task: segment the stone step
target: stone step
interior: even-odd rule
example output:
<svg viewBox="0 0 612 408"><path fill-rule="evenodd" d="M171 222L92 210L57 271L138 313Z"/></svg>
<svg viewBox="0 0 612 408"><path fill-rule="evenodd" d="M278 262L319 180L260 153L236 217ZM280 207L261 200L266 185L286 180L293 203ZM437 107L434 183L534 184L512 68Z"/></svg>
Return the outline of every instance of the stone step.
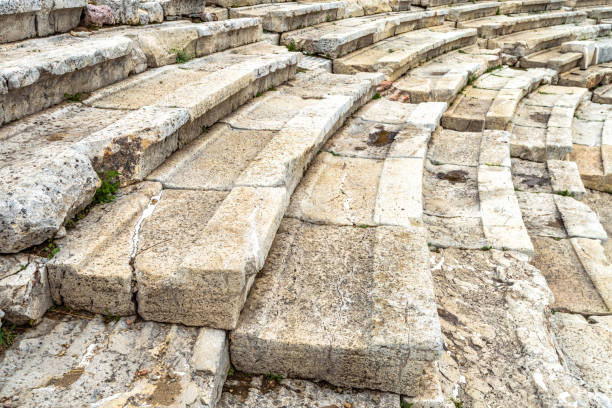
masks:
<svg viewBox="0 0 612 408"><path fill-rule="evenodd" d="M607 84L609 85L604 85L600 86L593 90L593 94L592 101L596 103L603 104L612 104L612 84Z"/></svg>
<svg viewBox="0 0 612 408"><path fill-rule="evenodd" d="M604 63L606 64L593 65L585 69L575 68L560 75L558 84L563 86L593 88L601 84L608 84L612 78L612 63Z"/></svg>
<svg viewBox="0 0 612 408"><path fill-rule="evenodd" d="M231 361L240 370L258 373L274 372L286 376L324 380L339 386L363 387L415 396L419 391L419 382L427 369L438 360L441 352L441 341L429 269L426 233L421 225L421 178L417 175L421 173L427 142L445 107L445 103L405 104L382 99L371 103L360 111L330 140L319 154L296 190L263 269L256 279L236 329L232 333ZM329 358L320 359L321 352Z"/></svg>
<svg viewBox="0 0 612 408"><path fill-rule="evenodd" d="M134 316L123 318L95 316L75 317L80 315L60 308L57 312L52 312L38 325L19 337L11 348L5 351L0 359L0 375L4 379L0 385L0 396L6 405L28 408L40 408L86 406L190 406L214 407L219 399L229 366L228 341L223 331L206 328L195 328L141 321Z"/></svg>
<svg viewBox="0 0 612 408"><path fill-rule="evenodd" d="M519 62L520 68L546 68L555 70L560 74L579 66L583 58L582 53L574 52L562 52L560 47L555 47L555 48L543 50L520 58Z"/></svg>
<svg viewBox="0 0 612 408"><path fill-rule="evenodd" d="M552 192L558 194L567 194L579 200L585 195L586 191L582 182L577 165L574 161L551 160L546 160L547 168L550 175Z"/></svg>
<svg viewBox="0 0 612 408"><path fill-rule="evenodd" d="M578 9L582 8L598 6L608 6L612 4L609 0L568 0L564 3L566 7L578 8Z"/></svg>
<svg viewBox="0 0 612 408"><path fill-rule="evenodd" d="M528 13L556 10L561 9L565 2L565 0L507 0L499 2L500 14L505 15L509 14Z"/></svg>
<svg viewBox="0 0 612 408"><path fill-rule="evenodd" d="M55 1L31 0L29 1L5 1L0 8L0 44L17 41L29 38L46 36L69 31L76 27L80 22L82 10L87 4L87 0L71 0Z"/></svg>
<svg viewBox="0 0 612 408"><path fill-rule="evenodd" d="M554 82L557 73L546 69L540 69L518 70L505 67L496 69L484 74L474 81L473 85L466 88L458 96L443 117L442 123L445 128L461 131L481 131L485 129L493 129L504 130L510 123L514 115L516 108L523 97L541 84Z"/></svg>
<svg viewBox="0 0 612 408"><path fill-rule="evenodd" d="M602 20L612 18L612 7L597 7L595 8L582 10L587 13L588 18L595 19L598 24L602 22Z"/></svg>
<svg viewBox="0 0 612 408"><path fill-rule="evenodd" d="M471 46L442 55L412 70L407 74L396 81L389 87L388 93L390 100L399 100L410 103L431 102L445 102L450 104L454 99L469 82L485 73L485 72L501 65L501 59L498 53L492 50L482 49L475 46Z"/></svg>
<svg viewBox="0 0 612 408"><path fill-rule="evenodd" d="M571 160L576 162L585 187L602 191L612 191L612 115L611 106L593 103L587 101L582 103L576 113L573 125L573 147L571 155Z"/></svg>
<svg viewBox="0 0 612 408"><path fill-rule="evenodd" d="M527 30L531 30L544 27L555 26L564 24L579 23L585 20L586 16L586 12L572 11L558 11L543 14L525 15L514 16L500 15L492 16L474 20L456 23L458 28L474 28L478 30L478 37L486 39L490 39Z"/></svg>
<svg viewBox="0 0 612 408"><path fill-rule="evenodd" d="M572 41L562 44L561 49L564 52L577 52L582 54L583 56L581 63L581 69L585 69L592 65L603 64L612 61L612 39L608 38L599 38L592 40L588 40Z"/></svg>
<svg viewBox="0 0 612 408"><path fill-rule="evenodd" d="M73 308L124 315L136 312L145 319L228 329L235 327L237 319L255 275L262 266L292 192L314 154L350 113L371 98L380 75L337 76L320 71L308 71L283 86L256 99L204 133L171 157L147 178L152 181L134 186L146 186L148 194L130 194L98 210L109 215L100 220L88 217L58 243L60 251L48 265L50 283L54 299ZM208 93L195 89L208 105L215 100ZM223 112L227 113L233 108L230 104ZM237 77L229 72L224 77Z"/></svg>
<svg viewBox="0 0 612 408"><path fill-rule="evenodd" d="M281 3L260 4L251 6L233 8L230 9L230 18L261 18L263 29L274 32L282 33L303 28L322 23L344 18L345 14L346 3L339 1L334 1L330 2L306 3L289 2Z"/></svg>
<svg viewBox="0 0 612 408"><path fill-rule="evenodd" d="M63 223L71 218L91 201L100 182L97 173L101 175L116 170L123 185L143 179L175 150L197 137L206 128L260 92L284 82L295 73L299 55L287 52L285 48L259 43L194 60L182 65L157 68L95 92L83 103L69 103L34 115L0 129L2 164L0 171L4 180L10 180L0 186L1 232L0 253L15 252L40 243L53 236Z"/></svg>
<svg viewBox="0 0 612 408"><path fill-rule="evenodd" d="M261 35L260 21L256 19L239 19L226 21L196 24L184 22L168 23L153 26L102 30L86 37L76 37L68 34L41 39L34 39L0 46L0 115L0 125L34 113L70 98L80 100L83 94L124 79L129 75L142 72L149 67L157 67L183 61L190 58L199 57L230 48L258 41Z"/></svg>
<svg viewBox="0 0 612 408"><path fill-rule="evenodd" d="M500 12L500 3L496 2L483 2L464 5L460 5L448 8L448 13L446 16L446 20L455 22L458 24L470 20L477 19L489 16L493 16Z"/></svg>
<svg viewBox="0 0 612 408"><path fill-rule="evenodd" d="M504 53L520 57L522 57L547 49L559 46L565 42L577 39L589 39L609 35L610 31L610 25L606 24L592 25L572 25L570 24L533 29L486 40L488 49L500 48Z"/></svg>
<svg viewBox="0 0 612 408"><path fill-rule="evenodd" d="M446 6L455 6L464 5L468 3L475 3L468 0L410 0L410 4L413 6L423 7L421 8L427 9Z"/></svg>
<svg viewBox="0 0 612 408"><path fill-rule="evenodd" d="M443 23L447 10L434 11L392 13L344 19L330 23L326 23L294 31L283 33L280 42L292 49L296 49L311 54L321 55L333 59L340 57L359 49L387 38L411 31L439 25Z"/></svg>
<svg viewBox="0 0 612 408"><path fill-rule="evenodd" d="M414 31L383 40L342 57L334 60L333 65L334 72L352 74L358 72L382 72L387 80L395 80L411 69L432 58L454 49L460 48L474 43L476 39L476 29L456 29L442 26Z"/></svg>
<svg viewBox="0 0 612 408"><path fill-rule="evenodd" d="M524 99L520 104L513 119L511 143L511 156L523 159L542 162L548 160L563 160L572 150L572 126L575 121L576 110L581 102L591 97L585 88L546 85L539 88Z"/></svg>

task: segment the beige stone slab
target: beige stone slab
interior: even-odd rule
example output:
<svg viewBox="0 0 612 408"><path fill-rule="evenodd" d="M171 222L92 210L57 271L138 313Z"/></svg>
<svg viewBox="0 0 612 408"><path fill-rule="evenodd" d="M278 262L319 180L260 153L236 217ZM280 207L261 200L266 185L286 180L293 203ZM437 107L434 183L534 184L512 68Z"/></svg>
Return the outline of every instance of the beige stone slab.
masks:
<svg viewBox="0 0 612 408"><path fill-rule="evenodd" d="M505 131L485 130L482 135L479 154L479 163L489 166L511 167L510 151L510 133Z"/></svg>
<svg viewBox="0 0 612 408"><path fill-rule="evenodd" d="M497 94L497 91L469 87L464 90L455 100L448 110L442 117L442 124L445 128L458 131L479 132L485 128L485 121L486 115Z"/></svg>
<svg viewBox="0 0 612 408"><path fill-rule="evenodd" d="M426 362L439 359L441 343L429 270L427 246L423 230L392 227L361 228L314 225L286 218L282 224L264 268L255 283L236 329L232 333L232 362L238 369L264 373L273 372L289 377L323 379L339 386L358 386L413 395Z"/></svg>
<svg viewBox="0 0 612 408"><path fill-rule="evenodd" d="M159 183L146 182L129 187L125 194L111 203L94 207L85 218L77 223L75 228L69 231L66 237L58 242L59 251L47 265L49 284L54 302L66 305L74 309L88 310L92 312L119 315L135 314L135 305L133 301L133 272L131 264L134 247L134 236L141 215L152 203L152 198L160 193L161 187Z"/></svg>
<svg viewBox="0 0 612 408"><path fill-rule="evenodd" d="M427 158L431 163L440 164L446 164L468 166L478 166L479 152L481 144L482 133L478 132L461 132L444 129L434 133L431 138L427 154Z"/></svg>
<svg viewBox="0 0 612 408"><path fill-rule="evenodd" d="M215 190L231 190L236 180L249 164L274 136L277 132L258 130L236 130L225 124L217 124L200 137L175 153L147 177L148 180L161 182L165 188L180 189Z"/></svg>
<svg viewBox="0 0 612 408"><path fill-rule="evenodd" d="M609 310L612 310L612 267L604 252L604 248L600 240L583 238L571 238L570 241L585 270L591 279Z"/></svg>
<svg viewBox="0 0 612 408"><path fill-rule="evenodd" d="M526 126L522 126L514 123L511 127L510 148L511 157L514 157L526 160L543 162L546 158L546 154L548 130L544 128L539 128Z"/></svg>
<svg viewBox="0 0 612 408"><path fill-rule="evenodd" d="M598 239L604 243L607 239L607 235L601 224L597 215L588 206L577 200L571 197L556 195L554 197L558 209L562 216L569 237Z"/></svg>
<svg viewBox="0 0 612 408"><path fill-rule="evenodd" d="M480 217L480 213L478 193L477 168L465 166L447 165L433 165L427 161L423 178L423 206L425 214L446 217Z"/></svg>
<svg viewBox="0 0 612 408"><path fill-rule="evenodd" d="M608 396L612 394L609 378L609 374L612 369L612 333L609 322L609 317L596 317L587 320L582 316L562 313L556 314L551 318L554 332L560 344L560 348L569 361L573 370L582 378L604 395Z"/></svg>
<svg viewBox="0 0 612 408"><path fill-rule="evenodd" d="M287 211L287 216L299 218L304 221L321 224L350 225L375 225L380 221L375 221L375 209L379 184L383 170L383 161L370 159L338 157L324 152L318 155L292 197L291 203Z"/></svg>
<svg viewBox="0 0 612 408"><path fill-rule="evenodd" d="M577 199L581 199L586 192L579 173L576 163L571 161L549 160L547 162L547 166L551 179L552 188L554 193L565 192Z"/></svg>
<svg viewBox="0 0 612 408"><path fill-rule="evenodd" d="M557 311L566 311L576 313L605 313L608 309L590 278L584 269L569 240L565 239L556 239L545 237L534 237L533 241L535 249L534 265L539 269L546 279L547 283L554 295L554 303L550 306Z"/></svg>
<svg viewBox="0 0 612 408"><path fill-rule="evenodd" d="M446 248L451 247L469 249L480 249L489 245L485 237L482 225L482 221L480 217L440 217L423 214L423 222L429 233L428 243L436 247Z"/></svg>
<svg viewBox="0 0 612 408"><path fill-rule="evenodd" d="M546 159L551 160L564 160L572 151L572 128L558 128L552 127L547 129L546 130Z"/></svg>
<svg viewBox="0 0 612 408"><path fill-rule="evenodd" d="M528 192L519 191L516 194L522 214L523 220L531 237L551 237L556 239L567 238L567 236L561 215L558 211L552 194Z"/></svg>
<svg viewBox="0 0 612 408"><path fill-rule="evenodd" d="M511 169L515 191L525 191L537 193L552 193L549 174L545 163L540 163L532 161L512 158L511 161L512 164Z"/></svg>
<svg viewBox="0 0 612 408"><path fill-rule="evenodd" d="M585 146L575 144L573 147L570 159L577 164L583 183L585 187L603 191L612 191L612 176L604 174L604 171L602 157L602 148L600 147Z"/></svg>
<svg viewBox="0 0 612 408"><path fill-rule="evenodd" d="M485 129L505 130L508 125L511 121L517 108L518 104L524 95L524 89L501 89L490 106L486 116Z"/></svg>
<svg viewBox="0 0 612 408"><path fill-rule="evenodd" d="M387 158L384 162L378 185L373 220L378 225L391 225L408 227L420 224L423 211L422 192L423 158Z"/></svg>
<svg viewBox="0 0 612 408"><path fill-rule="evenodd" d="M572 139L573 143L589 146L597 146L601 145L602 133L604 121L592 121L580 119L577 113L578 116L572 124Z"/></svg>
<svg viewBox="0 0 612 408"><path fill-rule="evenodd" d="M347 157L356 157L378 159L384 159L388 154L390 149L402 140L407 143L408 141L413 139L411 136L418 129L401 130L405 126L380 123L373 121L365 121L359 118L352 118L338 131L329 139L322 149L328 153L335 154ZM414 136L414 142L410 150L415 154L419 151L426 149L426 139L421 138L417 141L417 135Z"/></svg>
<svg viewBox="0 0 612 408"><path fill-rule="evenodd" d="M69 316L51 311L41 323L16 339L15 345L4 355L0 373L6 379L0 388L0 398L19 401L19 406L29 408L84 406L96 405L101 407L150 405L183 407L196 403L213 407L219 398L229 366L228 342L225 332L207 328L194 328L143 321L132 316L116 320L97 315L89 318Z"/></svg>
<svg viewBox="0 0 612 408"><path fill-rule="evenodd" d="M144 319L179 322L185 324L230 329L234 328L255 274L262 266L286 207L288 199L285 188L267 188L235 187L220 205L205 225L199 229L197 238L191 241L189 249L181 259L177 259L170 271L159 269L153 256L143 255L137 257L135 264L137 283L138 312Z"/></svg>

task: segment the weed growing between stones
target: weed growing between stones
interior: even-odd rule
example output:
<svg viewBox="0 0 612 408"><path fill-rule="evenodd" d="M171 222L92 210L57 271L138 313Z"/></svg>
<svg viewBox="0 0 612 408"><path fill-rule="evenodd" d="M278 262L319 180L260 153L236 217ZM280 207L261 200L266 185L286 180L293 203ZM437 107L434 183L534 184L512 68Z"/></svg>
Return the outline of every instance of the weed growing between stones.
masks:
<svg viewBox="0 0 612 408"><path fill-rule="evenodd" d="M481 247L481 250L486 251L488 251L492 249L492 247L490 246L485 246Z"/></svg>
<svg viewBox="0 0 612 408"><path fill-rule="evenodd" d="M4 326L0 327L0 351L4 350L12 345L14 340L17 336L15 329L16 326L14 324L10 326Z"/></svg>
<svg viewBox="0 0 612 408"><path fill-rule="evenodd" d="M292 41L287 45L286 46L287 50L291 52L295 52L297 51L297 47L294 41Z"/></svg>
<svg viewBox="0 0 612 408"><path fill-rule="evenodd" d="M574 197L574 194L569 192L568 190L564 190L556 193L557 194L561 196Z"/></svg>
<svg viewBox="0 0 612 408"><path fill-rule="evenodd" d="M174 48L170 50L170 51L176 54L176 63L181 64L187 62L195 57L193 54L189 53L185 50L181 50Z"/></svg>
<svg viewBox="0 0 612 408"><path fill-rule="evenodd" d="M277 374L269 373L264 375L264 377L269 380L273 380L279 383L282 381L283 377L281 374Z"/></svg>
<svg viewBox="0 0 612 408"><path fill-rule="evenodd" d="M374 94L372 98L374 100L379 99L381 98L381 94L377 92L377 93Z"/></svg>
<svg viewBox="0 0 612 408"><path fill-rule="evenodd" d="M46 252L46 256L48 259L52 259L59 251L59 246L58 248L52 240L53 239L49 239L48 242L47 246L45 247L43 251Z"/></svg>
<svg viewBox="0 0 612 408"><path fill-rule="evenodd" d="M119 173L116 171L107 171L104 175L100 176L102 183L96 192L94 196L94 202L98 204L108 203L116 199L114 194L118 191L119 185Z"/></svg>
<svg viewBox="0 0 612 408"><path fill-rule="evenodd" d="M81 92L77 92L79 93L73 94L65 93L64 96L65 99L70 102L81 102L83 96Z"/></svg>
<svg viewBox="0 0 612 408"><path fill-rule="evenodd" d="M410 408L414 405L413 403L409 403L405 401L402 401L401 404L401 408Z"/></svg>
<svg viewBox="0 0 612 408"><path fill-rule="evenodd" d="M502 67L501 63L500 65L497 65L487 69L485 72L486 73L488 73L501 69Z"/></svg>
<svg viewBox="0 0 612 408"><path fill-rule="evenodd" d="M107 308L105 311L104 321L107 323L112 322L116 322L120 320L120 316L111 314Z"/></svg>
<svg viewBox="0 0 612 408"><path fill-rule="evenodd" d="M459 400L455 400L454 398L451 398L451 403L452 401L455 406L455 408L463 408L463 402Z"/></svg>

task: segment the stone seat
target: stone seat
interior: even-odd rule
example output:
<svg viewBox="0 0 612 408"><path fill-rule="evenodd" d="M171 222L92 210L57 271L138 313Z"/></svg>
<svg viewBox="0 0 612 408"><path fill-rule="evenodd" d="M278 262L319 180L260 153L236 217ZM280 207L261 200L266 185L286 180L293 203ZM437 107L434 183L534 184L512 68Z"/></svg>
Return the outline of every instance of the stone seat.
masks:
<svg viewBox="0 0 612 408"><path fill-rule="evenodd" d="M561 73L565 72L580 65L583 57L582 53L574 52L562 52L560 47L554 47L556 48L546 49L520 58L520 66L523 68L549 68Z"/></svg>
<svg viewBox="0 0 612 408"><path fill-rule="evenodd" d="M578 23L584 21L587 13L574 11L566 12L562 10L543 14L511 16L503 15L492 16L458 23L457 28L476 28L478 31L478 36L481 38L489 39L522 31L545 27L574 23Z"/></svg>
<svg viewBox="0 0 612 408"><path fill-rule="evenodd" d="M239 19L199 24L184 22L178 22L144 27L114 28L100 31L85 37L65 35L8 44L0 46L0 123L7 123L36 112L65 100L67 95L79 99L82 93L90 92L125 78L131 74L143 72L149 67L156 67L176 63L178 52L186 58L199 57L259 40L261 35L261 25L258 19Z"/></svg>
<svg viewBox="0 0 612 408"><path fill-rule="evenodd" d="M91 200L99 181L97 173L102 175L109 171L118 171L123 185L143 179L174 151L200 134L206 128L260 92L282 83L295 73L299 56L280 47L259 43L245 48L238 48L191 61L187 64L157 68L123 81L94 93L82 104L77 102L50 109L0 129L1 171L3 180L10 181L1 185L2 238L0 253L15 252L39 243L52 236L62 224Z"/></svg>
<svg viewBox="0 0 612 408"><path fill-rule="evenodd" d="M262 4L244 7L230 8L230 18L261 18L263 28L269 31L281 33L311 26L313 25L345 18L345 13L346 3L338 1L332 1L328 2L308 3L299 3L293 2Z"/></svg>
<svg viewBox="0 0 612 408"><path fill-rule="evenodd" d="M79 24L82 10L87 4L87 0L68 0L47 2L43 0L29 0L25 1L5 1L0 7L0 44L36 37L41 37L69 31Z"/></svg>
<svg viewBox="0 0 612 408"><path fill-rule="evenodd" d="M500 4L497 2L479 2L479 3L460 5L448 8L448 13L445 20L455 22L458 24L464 21L476 19L484 17L496 15L500 9Z"/></svg>
<svg viewBox="0 0 612 408"><path fill-rule="evenodd" d="M339 73L374 72L382 72L387 80L395 80L411 69L432 58L451 50L473 44L476 40L476 29L456 29L443 26L418 30L402 34L383 40L342 57L334 60L333 65L334 72Z"/></svg>
<svg viewBox="0 0 612 408"><path fill-rule="evenodd" d="M171 157L142 183L129 187L134 191L97 211L104 216L87 217L59 243L60 251L48 265L50 286L54 300L75 308L124 315L136 312L146 319L228 329L235 327L237 319L255 275L262 266L292 192L313 155L351 112L371 98L381 75L338 76L319 71L301 74L293 81L254 100L220 123L208 129L198 138ZM227 72L226 78L237 77L236 73ZM279 86L271 80L268 85ZM208 94L197 90L202 97Z"/></svg>
<svg viewBox="0 0 612 408"><path fill-rule="evenodd" d="M491 49L500 48L504 53L520 57L526 56L539 51L559 46L565 42L577 39L590 39L609 35L610 31L610 24L588 25L574 25L568 24L534 29L511 34L487 40L487 48Z"/></svg>
<svg viewBox="0 0 612 408"><path fill-rule="evenodd" d="M325 23L294 31L283 33L280 40L282 44L310 54L315 54L334 59L387 38L411 31L425 28L442 24L446 15L446 9L436 11L410 12L389 13L360 17L344 19L329 23Z"/></svg>
<svg viewBox="0 0 612 408"><path fill-rule="evenodd" d="M565 0L505 0L500 2L500 14L504 15L509 14L525 13L558 10L565 4Z"/></svg>

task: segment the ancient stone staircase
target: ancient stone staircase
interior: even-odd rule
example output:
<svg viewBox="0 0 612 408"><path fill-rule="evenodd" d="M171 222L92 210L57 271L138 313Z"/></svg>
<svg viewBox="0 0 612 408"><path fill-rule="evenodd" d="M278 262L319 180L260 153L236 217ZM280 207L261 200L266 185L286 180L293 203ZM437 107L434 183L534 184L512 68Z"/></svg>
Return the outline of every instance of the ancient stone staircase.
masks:
<svg viewBox="0 0 612 408"><path fill-rule="evenodd" d="M587 90L609 80L608 51L610 27L596 10L560 10L562 2L540 0L457 4L421 2L412 10L391 13L409 5L389 2L224 3L229 20L214 22L177 21L141 27L120 27L0 44L0 226L0 308L7 322L30 325L0 357L0 402L6 406L252 406L439 407L517 404L527 406L607 406L612 396L608 382L612 297L609 235L612 225L610 194L586 189L609 190L606 88ZM165 18L195 14L204 4L159 1ZM116 178L121 187L108 202L92 203L92 198ZM300 68L300 52L317 55L309 60L330 70ZM597 346L581 348L583 333ZM39 18L38 8L19 18ZM565 64L545 59L553 54Z"/></svg>

